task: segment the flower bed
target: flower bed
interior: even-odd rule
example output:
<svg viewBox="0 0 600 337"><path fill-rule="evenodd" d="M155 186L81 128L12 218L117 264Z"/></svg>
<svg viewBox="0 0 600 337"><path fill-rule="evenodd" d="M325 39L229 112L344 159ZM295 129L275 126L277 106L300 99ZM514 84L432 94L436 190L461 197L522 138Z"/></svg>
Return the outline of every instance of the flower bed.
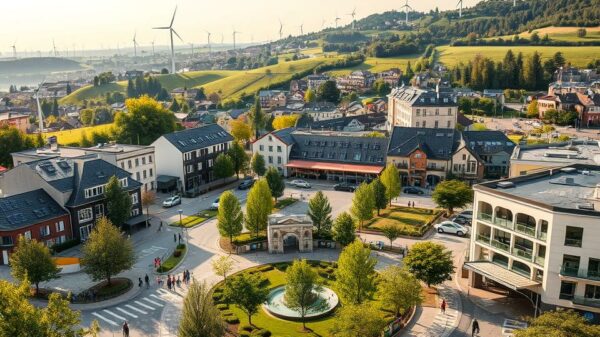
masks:
<svg viewBox="0 0 600 337"><path fill-rule="evenodd" d="M162 262L160 267L157 270L158 273L165 273L170 271L176 267L181 261L184 258L187 248L185 244L179 244L168 259Z"/></svg>
<svg viewBox="0 0 600 337"><path fill-rule="evenodd" d="M184 217L181 222L179 220L174 222L169 226L190 228L195 226L199 224L216 216L217 212L216 210L203 210L194 215Z"/></svg>

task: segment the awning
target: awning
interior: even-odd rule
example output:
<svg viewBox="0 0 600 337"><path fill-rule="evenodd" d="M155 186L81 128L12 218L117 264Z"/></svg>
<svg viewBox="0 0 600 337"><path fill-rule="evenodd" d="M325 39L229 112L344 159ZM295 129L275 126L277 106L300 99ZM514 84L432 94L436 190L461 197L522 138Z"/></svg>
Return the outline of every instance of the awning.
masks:
<svg viewBox="0 0 600 337"><path fill-rule="evenodd" d="M501 266L489 261L473 261L464 263L464 268L472 271L507 287L513 290L528 289L532 290L539 286L540 282L533 281L524 276L509 270Z"/></svg>
<svg viewBox="0 0 600 337"><path fill-rule="evenodd" d="M134 226L143 222L145 223L145 222L151 218L149 215L143 214L131 218L125 222L125 225L130 226Z"/></svg>
<svg viewBox="0 0 600 337"><path fill-rule="evenodd" d="M291 160L286 166L289 168L295 168L317 170L324 170L345 172L373 174L379 174L385 168L382 166L375 166L367 165L351 164L333 163L323 162L319 162L296 160Z"/></svg>

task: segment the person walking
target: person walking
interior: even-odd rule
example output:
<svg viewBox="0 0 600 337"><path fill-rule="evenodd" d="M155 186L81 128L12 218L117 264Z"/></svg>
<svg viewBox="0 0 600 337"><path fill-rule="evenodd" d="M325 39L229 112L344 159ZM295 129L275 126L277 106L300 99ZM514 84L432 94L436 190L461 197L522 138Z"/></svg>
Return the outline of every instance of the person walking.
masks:
<svg viewBox="0 0 600 337"><path fill-rule="evenodd" d="M446 304L447 306L445 299L443 299L440 306L441 311L445 316L446 310Z"/></svg>
<svg viewBox="0 0 600 337"><path fill-rule="evenodd" d="M168 275L167 282L167 287L170 292L171 289L171 284L172 286L171 281L171 280L169 276Z"/></svg>
<svg viewBox="0 0 600 337"><path fill-rule="evenodd" d="M122 326L122 329L123 337L129 337L129 328L127 322L125 321Z"/></svg>
<svg viewBox="0 0 600 337"><path fill-rule="evenodd" d="M143 284L142 278L140 276L138 279L139 281L138 286L141 288Z"/></svg>
<svg viewBox="0 0 600 337"><path fill-rule="evenodd" d="M477 320L478 319L473 319L472 326L472 337L478 335L480 331L479 324Z"/></svg>
<svg viewBox="0 0 600 337"><path fill-rule="evenodd" d="M174 242L177 243L177 234L174 233L173 236L174 234Z"/></svg>
<svg viewBox="0 0 600 337"><path fill-rule="evenodd" d="M178 236L179 244L181 244L182 238L181 233L179 233Z"/></svg>
<svg viewBox="0 0 600 337"><path fill-rule="evenodd" d="M146 288L148 289L150 285L149 284L149 276L146 274L144 279L146 284Z"/></svg>

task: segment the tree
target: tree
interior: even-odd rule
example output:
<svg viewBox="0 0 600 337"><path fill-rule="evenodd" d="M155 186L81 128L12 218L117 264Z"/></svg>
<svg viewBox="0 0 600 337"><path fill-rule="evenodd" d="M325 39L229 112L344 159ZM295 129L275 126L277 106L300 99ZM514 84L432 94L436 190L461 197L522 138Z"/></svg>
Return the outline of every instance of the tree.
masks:
<svg viewBox="0 0 600 337"><path fill-rule="evenodd" d="M429 242L418 242L413 245L404 259L404 263L407 269L418 279L426 283L428 287L439 284L450 279L454 271L452 256L452 252L447 250L440 244Z"/></svg>
<svg viewBox="0 0 600 337"><path fill-rule="evenodd" d="M283 179L278 170L274 166L269 166L265 175L265 178L267 182L272 195L275 199L275 201L282 196L285 188L285 184Z"/></svg>
<svg viewBox="0 0 600 337"><path fill-rule="evenodd" d="M386 191L385 187L379 178L377 178L370 184L373 194L374 207L377 209L377 215L380 215L380 210L386 208L387 204L387 200Z"/></svg>
<svg viewBox="0 0 600 337"><path fill-rule="evenodd" d="M340 308L337 313L331 329L332 335L338 337L355 337L359 336L364 337L380 337L387 323L380 311L377 307L367 303L359 305L345 305Z"/></svg>
<svg viewBox="0 0 600 337"><path fill-rule="evenodd" d="M332 220L331 216L332 208L327 197L326 197L322 191L318 191L309 201L307 214L311 219L316 229L317 237L325 234L329 235L332 224Z"/></svg>
<svg viewBox="0 0 600 337"><path fill-rule="evenodd" d="M28 136L24 133L15 127L5 126L0 126L0 165L4 166L9 168L13 166L13 162L12 158L11 153L20 151L34 147L34 143L31 137Z"/></svg>
<svg viewBox="0 0 600 337"><path fill-rule="evenodd" d="M314 90L310 89L309 89L305 92L304 99L305 103L309 104L313 103L316 99L316 96Z"/></svg>
<svg viewBox="0 0 600 337"><path fill-rule="evenodd" d="M319 303L315 291L319 291L321 287L318 281L318 275L307 262L308 261L304 260L294 260L291 266L288 267L286 271L286 282L284 300L287 307L299 313L303 325L303 329L306 329L305 320L306 314Z"/></svg>
<svg viewBox="0 0 600 337"><path fill-rule="evenodd" d="M248 163L249 159L248 156L241 145L237 141L232 144L227 153L230 158L232 159L233 169L239 179L239 173L247 170Z"/></svg>
<svg viewBox="0 0 600 337"><path fill-rule="evenodd" d="M384 236L389 240L390 240L390 247L394 246L393 245L393 241L399 237L401 235L402 231L398 227L393 224L387 224L381 229Z"/></svg>
<svg viewBox="0 0 600 337"><path fill-rule="evenodd" d="M376 280L375 267L377 260L370 256L372 250L364 246L360 240L356 240L344 248L340 254L338 261L338 267L335 272L337 288L343 299L353 304L360 304L371 297L376 289Z"/></svg>
<svg viewBox="0 0 600 337"><path fill-rule="evenodd" d="M169 70L166 68L162 68L161 70L161 74L163 75L165 74L169 74Z"/></svg>
<svg viewBox="0 0 600 337"><path fill-rule="evenodd" d="M366 182L362 182L355 191L352 200L351 214L359 221L360 228L361 230L364 221L372 219L373 215L373 209L375 208L373 190Z"/></svg>
<svg viewBox="0 0 600 337"><path fill-rule="evenodd" d="M259 139L260 132L264 127L266 118L262 110L261 103L259 97L256 97L254 105L250 111L248 115L250 122L250 124L255 133L255 139Z"/></svg>
<svg viewBox="0 0 600 337"><path fill-rule="evenodd" d="M80 120L83 125L89 126L94 124L94 118L95 120L94 114L94 110L89 108L85 109L80 110Z"/></svg>
<svg viewBox="0 0 600 337"><path fill-rule="evenodd" d="M288 115L278 116L274 118L272 122L272 126L274 130L278 130L293 127L295 127L297 122L300 117L300 114L291 114L293 115Z"/></svg>
<svg viewBox="0 0 600 337"><path fill-rule="evenodd" d="M131 269L135 262L135 255L132 242L121 233L106 217L102 217L96 223L95 227L82 248L82 253L81 264L85 267L84 271L95 281L106 279L109 286L111 285L111 277L118 274L123 271Z"/></svg>
<svg viewBox="0 0 600 337"><path fill-rule="evenodd" d="M384 305L393 309L396 317L398 317L406 312L410 307L420 305L423 300L421 285L414 275L411 274L397 265L390 265L381 272L378 285L378 294Z"/></svg>
<svg viewBox="0 0 600 337"><path fill-rule="evenodd" d="M440 207L448 210L448 214L452 213L454 208L463 207L472 202L473 200L473 191L466 183L458 180L446 180L439 183L432 194L433 201Z"/></svg>
<svg viewBox="0 0 600 337"><path fill-rule="evenodd" d="M28 281L34 284L36 289L36 295L39 291L39 283L51 280L59 277L59 269L52 258L49 248L42 243L35 240L27 239L23 236L19 236L17 246L10 259L11 267L11 275L22 282Z"/></svg>
<svg viewBox="0 0 600 337"><path fill-rule="evenodd" d="M587 33L587 30L584 28L579 28L577 31L577 35L579 38L583 38L586 37Z"/></svg>
<svg viewBox="0 0 600 337"><path fill-rule="evenodd" d="M69 83L67 83L66 88L66 95L70 95L72 92L72 88Z"/></svg>
<svg viewBox="0 0 600 337"><path fill-rule="evenodd" d="M139 98L127 99L125 103L128 113L117 113L115 117L115 129L116 140L122 143L148 145L164 134L173 132L176 128L174 115L155 100L147 96L143 96Z"/></svg>
<svg viewBox="0 0 600 337"><path fill-rule="evenodd" d="M232 176L235 173L233 160L231 158L228 154L220 153L217 157L214 164L213 171L215 175L218 179L225 179Z"/></svg>
<svg viewBox="0 0 600 337"><path fill-rule="evenodd" d="M555 337L569 337L573 336L584 337L591 337L600 336L600 326L592 324L585 319L582 315L572 310L557 310L545 312L536 318L531 320L529 325L526 329L515 330L515 337L544 337L548 336Z"/></svg>
<svg viewBox="0 0 600 337"><path fill-rule="evenodd" d="M124 190L116 176L112 176L107 183L104 194L108 211L107 215L112 224L119 226L125 223L130 217L132 206L132 199L128 192Z"/></svg>
<svg viewBox="0 0 600 337"><path fill-rule="evenodd" d="M317 90L317 96L319 100L331 102L337 104L340 100L340 91L337 87L336 82L332 80L328 80L320 85Z"/></svg>
<svg viewBox="0 0 600 337"><path fill-rule="evenodd" d="M527 109L527 117L530 118L537 118L539 115L538 107L538 103L536 99L534 99L528 104Z"/></svg>
<svg viewBox="0 0 600 337"><path fill-rule="evenodd" d="M269 292L265 285L262 284L260 276L256 274L243 273L231 278L225 285L223 294L228 301L236 305L247 314L249 324L252 325L251 317L257 312L261 304L265 302Z"/></svg>
<svg viewBox="0 0 600 337"><path fill-rule="evenodd" d="M256 237L258 237L259 231L264 230L267 225L268 216L271 212L273 207L272 196L266 179L262 178L255 183L250 190L247 197L245 223L247 229L254 232Z"/></svg>
<svg viewBox="0 0 600 337"><path fill-rule="evenodd" d="M173 98L172 102L169 108L169 110L175 112L179 112L181 109L181 107L176 98Z"/></svg>
<svg viewBox="0 0 600 337"><path fill-rule="evenodd" d="M251 165L253 172L259 176L259 177L264 175L266 171L265 162L264 157L260 154L257 151L252 157L251 161Z"/></svg>
<svg viewBox="0 0 600 337"><path fill-rule="evenodd" d="M373 89L377 95L383 97L390 93L391 89L389 84L382 79L379 79L375 81L373 85Z"/></svg>
<svg viewBox="0 0 600 337"><path fill-rule="evenodd" d="M229 124L232 135L237 142L245 142L249 141L252 136L252 130L250 125L239 119L230 120Z"/></svg>
<svg viewBox="0 0 600 337"><path fill-rule="evenodd" d="M194 280L190 286L187 294L184 300L178 331L178 337L196 337L200 336L207 337L221 337L225 335L226 331L226 326L220 314L220 311L215 307L210 290L205 282L199 283Z"/></svg>
<svg viewBox="0 0 600 337"><path fill-rule="evenodd" d="M381 174L379 179L380 179L385 188L386 195L386 199L390 206L392 200L400 195L400 186L399 175L398 171L396 167L393 163L389 163L386 167Z"/></svg>
<svg viewBox="0 0 600 337"><path fill-rule="evenodd" d="M346 246L355 241L356 238L355 233L356 228L354 220L347 212L343 212L335 219L332 230L332 235L334 240L339 243L343 246Z"/></svg>
<svg viewBox="0 0 600 337"><path fill-rule="evenodd" d="M142 206L146 208L146 215L150 216L149 215L149 207L153 204L154 204L156 200L156 196L155 192L151 191L144 191L142 194L141 198ZM146 223L146 227L148 227L149 223L149 219L147 217Z"/></svg>
<svg viewBox="0 0 600 337"><path fill-rule="evenodd" d="M56 97L53 101L52 110L52 115L56 117L60 116L59 115L59 108L58 103Z"/></svg>
<svg viewBox="0 0 600 337"><path fill-rule="evenodd" d="M212 268L216 275L223 277L224 282L227 282L227 275L232 271L234 263L234 261L230 256L226 255L221 255L216 259L212 261Z"/></svg>
<svg viewBox="0 0 600 337"><path fill-rule="evenodd" d="M239 235L243 228L243 215L239 201L235 195L230 191L226 191L219 197L219 204L217 216L217 225L220 235L224 237L229 237L230 243L233 241L233 237Z"/></svg>

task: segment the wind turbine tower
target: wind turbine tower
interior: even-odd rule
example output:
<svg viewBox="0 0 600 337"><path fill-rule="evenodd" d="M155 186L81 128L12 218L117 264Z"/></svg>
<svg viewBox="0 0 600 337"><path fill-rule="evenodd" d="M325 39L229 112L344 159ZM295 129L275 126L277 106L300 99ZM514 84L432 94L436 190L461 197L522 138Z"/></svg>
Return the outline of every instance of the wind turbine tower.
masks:
<svg viewBox="0 0 600 337"><path fill-rule="evenodd" d="M53 53L54 57L57 57L57 51L54 39L53 40Z"/></svg>
<svg viewBox="0 0 600 337"><path fill-rule="evenodd" d="M191 49L191 56L193 60L194 54L194 44L192 43L190 43Z"/></svg>
<svg viewBox="0 0 600 337"><path fill-rule="evenodd" d="M211 39L211 33L208 31L206 31L207 35L207 42L208 46L209 54L211 53L211 42L210 37Z"/></svg>
<svg viewBox="0 0 600 337"><path fill-rule="evenodd" d="M462 18L463 1L464 0L459 0L457 4L457 7L459 7L459 18Z"/></svg>
<svg viewBox="0 0 600 337"><path fill-rule="evenodd" d="M132 42L133 40L134 52L134 58L137 58L137 48L138 44L136 40L137 32L135 32L133 38Z"/></svg>
<svg viewBox="0 0 600 337"><path fill-rule="evenodd" d="M233 50L237 49L236 48L236 35L242 33L237 31L236 32L235 27L232 34L233 36Z"/></svg>
<svg viewBox="0 0 600 337"><path fill-rule="evenodd" d="M175 34L182 42L183 40L179 35L174 29L173 26L177 10L176 6L175 9L173 13L172 19L169 26L161 27L154 27L153 29L169 30L170 35L171 51L171 71L173 74L176 73L175 61L174 44L173 34Z"/></svg>
<svg viewBox="0 0 600 337"><path fill-rule="evenodd" d="M16 45L16 40L12 45L11 47L13 51L13 58L15 59L17 58Z"/></svg>
<svg viewBox="0 0 600 337"><path fill-rule="evenodd" d="M299 25L300 33L301 36L304 35L303 30L303 23Z"/></svg>
<svg viewBox="0 0 600 337"><path fill-rule="evenodd" d="M334 18L335 23L335 28L338 28L338 21L342 19L341 18L337 16L337 13L335 19Z"/></svg>
<svg viewBox="0 0 600 337"><path fill-rule="evenodd" d="M280 19L279 21L280 25L279 32L279 37L281 41L283 34L283 25Z"/></svg>
<svg viewBox="0 0 600 337"><path fill-rule="evenodd" d="M355 22L356 11L356 7L354 7L353 11L351 13L347 14L352 17L352 30L356 29L355 28L355 24L356 20Z"/></svg>
<svg viewBox="0 0 600 337"><path fill-rule="evenodd" d="M400 8L403 9L404 9L406 14L406 24L408 27L409 21L409 10L414 10L408 4L408 0L406 0L406 1L405 5Z"/></svg>

